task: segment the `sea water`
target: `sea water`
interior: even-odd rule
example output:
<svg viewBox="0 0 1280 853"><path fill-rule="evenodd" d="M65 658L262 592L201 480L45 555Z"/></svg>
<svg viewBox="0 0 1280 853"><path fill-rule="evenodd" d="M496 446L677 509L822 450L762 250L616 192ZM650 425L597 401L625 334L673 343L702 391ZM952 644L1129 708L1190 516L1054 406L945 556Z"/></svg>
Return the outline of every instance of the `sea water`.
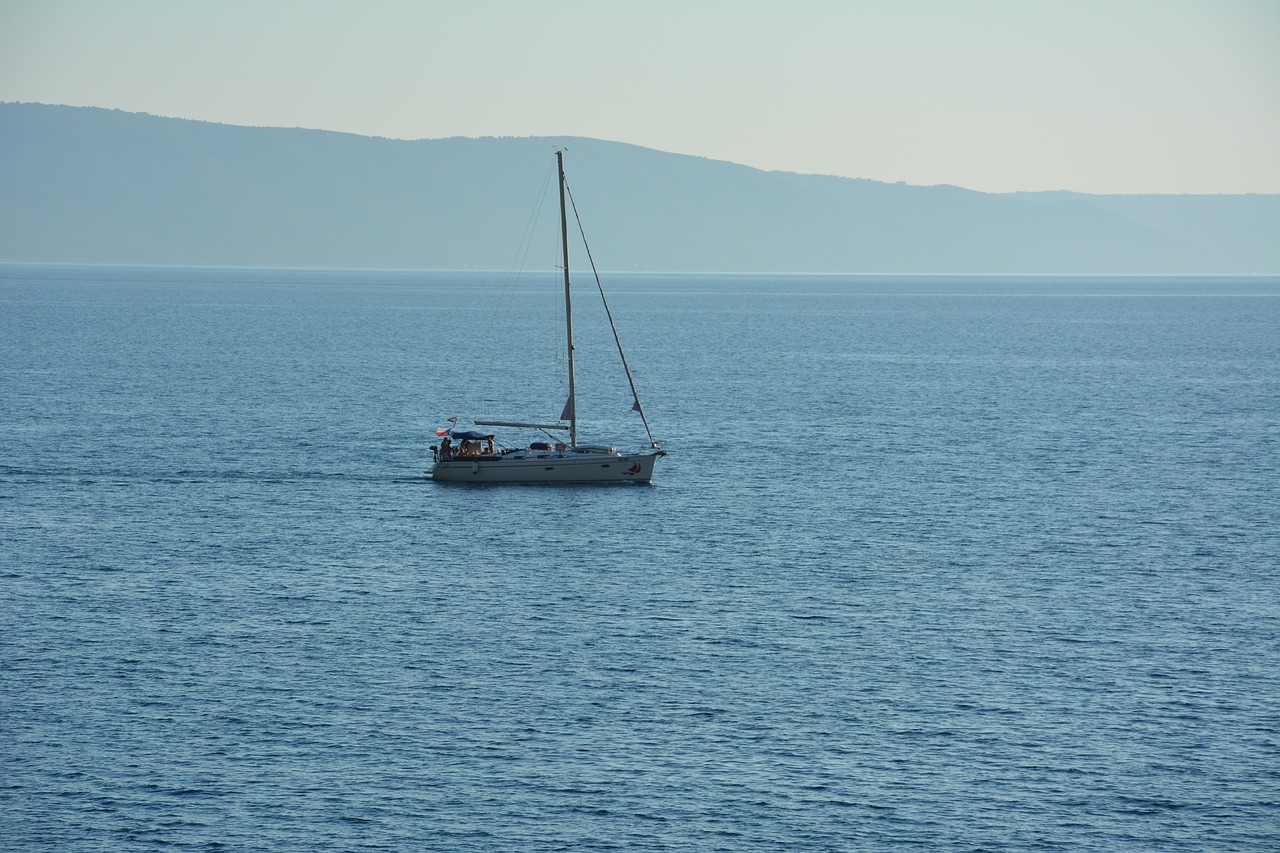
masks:
<svg viewBox="0 0 1280 853"><path fill-rule="evenodd" d="M566 398L562 301L553 276L522 283L491 274L5 265L0 276L0 835L11 850L1276 850L1280 832L1280 278L611 276L605 282L654 435L666 450L652 485L459 487L426 478L435 431L451 417L554 420ZM588 285L575 320L582 441L635 448L648 442Z"/></svg>

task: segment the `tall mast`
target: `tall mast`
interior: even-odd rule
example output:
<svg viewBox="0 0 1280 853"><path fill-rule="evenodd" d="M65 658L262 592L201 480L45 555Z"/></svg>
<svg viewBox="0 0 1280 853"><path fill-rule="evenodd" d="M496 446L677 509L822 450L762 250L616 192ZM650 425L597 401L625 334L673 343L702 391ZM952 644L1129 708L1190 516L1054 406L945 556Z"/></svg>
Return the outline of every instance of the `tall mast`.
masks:
<svg viewBox="0 0 1280 853"><path fill-rule="evenodd" d="M570 447L576 447L576 414L574 353L569 263L569 249L567 233L567 217L565 197L565 178L563 166L563 151L559 149L556 153L559 178L559 192L562 236L565 306L567 339L568 375L569 397L561 417L567 417L570 423Z"/></svg>

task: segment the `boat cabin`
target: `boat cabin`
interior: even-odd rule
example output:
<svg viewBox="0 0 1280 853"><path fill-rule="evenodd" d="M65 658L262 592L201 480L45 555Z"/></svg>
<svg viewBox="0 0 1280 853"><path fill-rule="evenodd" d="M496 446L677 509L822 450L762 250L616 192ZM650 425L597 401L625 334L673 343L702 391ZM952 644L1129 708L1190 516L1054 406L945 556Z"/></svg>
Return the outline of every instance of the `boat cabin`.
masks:
<svg viewBox="0 0 1280 853"><path fill-rule="evenodd" d="M527 448L510 451L504 451L504 453L511 453L514 459L543 459L561 456L569 452L569 447L561 442L552 442L537 440L530 443Z"/></svg>

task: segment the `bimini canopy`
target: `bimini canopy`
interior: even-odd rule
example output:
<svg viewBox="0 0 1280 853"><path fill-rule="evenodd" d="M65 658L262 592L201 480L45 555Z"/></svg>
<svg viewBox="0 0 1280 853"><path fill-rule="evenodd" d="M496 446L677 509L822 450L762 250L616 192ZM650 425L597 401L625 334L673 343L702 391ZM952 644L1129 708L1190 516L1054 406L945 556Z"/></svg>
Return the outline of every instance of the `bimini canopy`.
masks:
<svg viewBox="0 0 1280 853"><path fill-rule="evenodd" d="M455 429L449 431L449 436L454 439L461 440L468 440L470 441L491 439L495 436L488 434L473 430L459 430Z"/></svg>

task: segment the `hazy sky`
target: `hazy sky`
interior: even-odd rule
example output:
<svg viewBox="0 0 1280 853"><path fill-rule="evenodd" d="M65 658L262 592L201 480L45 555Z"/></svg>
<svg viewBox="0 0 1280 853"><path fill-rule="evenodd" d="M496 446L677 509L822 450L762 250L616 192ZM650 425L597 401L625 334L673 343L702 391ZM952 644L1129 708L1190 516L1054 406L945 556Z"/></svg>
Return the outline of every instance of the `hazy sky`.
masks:
<svg viewBox="0 0 1280 853"><path fill-rule="evenodd" d="M1103 193L1280 192L1280 0L812 0L715 2L626 0L391 2L128 0L0 0L0 100L88 105L237 124L319 128L390 137L580 135L775 169L924 184L949 183L980 190L1061 189Z"/></svg>

